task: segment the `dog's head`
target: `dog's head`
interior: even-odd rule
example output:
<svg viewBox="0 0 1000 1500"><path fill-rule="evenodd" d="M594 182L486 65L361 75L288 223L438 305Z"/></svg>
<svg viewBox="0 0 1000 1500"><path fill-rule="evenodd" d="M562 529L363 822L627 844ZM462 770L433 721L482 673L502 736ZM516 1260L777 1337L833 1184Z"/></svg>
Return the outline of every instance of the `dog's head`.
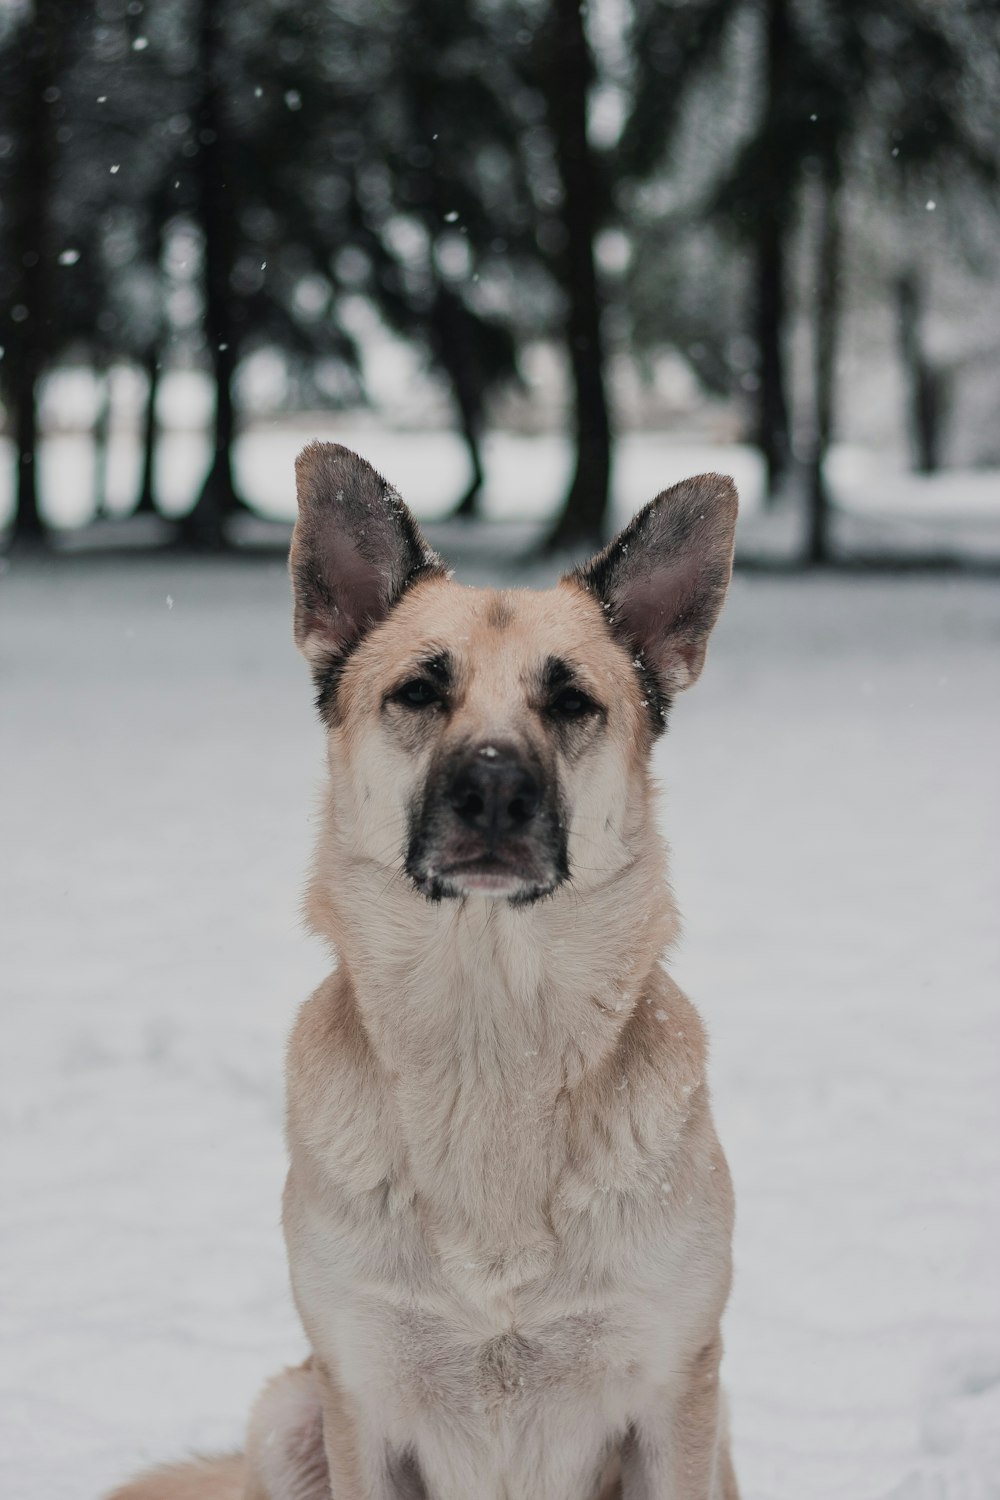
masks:
<svg viewBox="0 0 1000 1500"><path fill-rule="evenodd" d="M398 494L364 461L339 445L314 443L297 462L299 513L291 554L296 640L312 667L320 713L328 728L336 824L356 855L401 871L432 900L479 894L527 905L571 880L580 888L605 880L628 863L649 819L647 757L673 695L697 679L730 576L737 495L730 479L713 474L685 481L655 498L604 551L548 591L494 591L457 586L428 546Z"/></svg>

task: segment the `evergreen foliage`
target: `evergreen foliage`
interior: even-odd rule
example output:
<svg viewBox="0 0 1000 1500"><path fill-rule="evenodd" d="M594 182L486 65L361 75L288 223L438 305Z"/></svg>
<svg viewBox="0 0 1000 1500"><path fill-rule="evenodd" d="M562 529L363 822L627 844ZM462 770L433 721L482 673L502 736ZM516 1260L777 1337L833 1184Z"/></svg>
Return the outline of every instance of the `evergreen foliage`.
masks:
<svg viewBox="0 0 1000 1500"><path fill-rule="evenodd" d="M210 469L180 533L199 548L227 545L230 517L243 504L231 468L243 366L261 348L281 354L291 399L347 403L365 395L351 311L362 298L442 383L468 451L470 476L456 511L472 515L483 479L481 441L493 397L518 384L520 351L543 338L565 351L576 464L550 543L560 548L598 540L605 530L614 430L606 377L610 355L623 347L640 360L666 346L681 352L708 393L753 404L750 429L778 491L800 457L808 482L811 557L827 555L826 452L836 428L836 361L847 238L845 194L870 191L906 229L893 281L916 447L925 468L939 461L944 382L920 342L925 289L913 203L928 194L985 204L996 194L997 155L993 117L1000 39L997 7L965 0L622 0L622 5L555 0L155 0L39 0L0 9L0 393L17 453L16 539L34 544L46 538L36 479L41 382L63 361L85 362L98 372L126 360L144 372L147 392L138 509L153 510L157 388L164 367L195 364L210 372L214 394ZM792 399L787 352L795 299L792 269L811 255L812 379L808 413ZM617 272L599 254L610 232L622 251Z"/></svg>

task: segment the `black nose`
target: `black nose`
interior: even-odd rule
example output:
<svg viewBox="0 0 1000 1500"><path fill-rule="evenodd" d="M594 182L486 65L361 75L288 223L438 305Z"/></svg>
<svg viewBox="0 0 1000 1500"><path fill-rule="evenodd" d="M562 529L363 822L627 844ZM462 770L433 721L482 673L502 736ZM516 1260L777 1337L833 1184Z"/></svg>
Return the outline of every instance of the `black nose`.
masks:
<svg viewBox="0 0 1000 1500"><path fill-rule="evenodd" d="M468 827L494 837L515 833L525 828L535 816L540 800L540 786L531 771L515 757L488 746L481 749L455 773L448 790L448 801L459 820Z"/></svg>

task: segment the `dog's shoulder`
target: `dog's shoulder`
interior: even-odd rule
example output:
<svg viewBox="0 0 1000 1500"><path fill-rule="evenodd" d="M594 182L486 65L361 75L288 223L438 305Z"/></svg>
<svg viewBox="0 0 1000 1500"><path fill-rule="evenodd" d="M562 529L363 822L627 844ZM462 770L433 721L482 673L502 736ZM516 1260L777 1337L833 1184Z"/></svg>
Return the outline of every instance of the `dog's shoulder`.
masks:
<svg viewBox="0 0 1000 1500"><path fill-rule="evenodd" d="M390 1090L381 1065L370 1044L348 980L341 971L327 978L301 1007L289 1043L287 1057L287 1137L293 1165L308 1159L355 1190L365 1191L389 1175L402 1150L391 1111L384 1108Z"/></svg>
<svg viewBox="0 0 1000 1500"><path fill-rule="evenodd" d="M289 1040L286 1060L291 1095L302 1097L304 1109L316 1102L316 1093L327 1088L331 1069L339 1070L370 1055L370 1050L349 982L342 971L335 971L326 978L300 1007Z"/></svg>
<svg viewBox="0 0 1000 1500"><path fill-rule="evenodd" d="M707 1090L706 1072L708 1047L705 1027L697 1010L665 969L657 963L648 975L621 1036L616 1054L611 1058L605 1072L620 1068L636 1097L647 1096L672 1115L689 1113L692 1100Z"/></svg>

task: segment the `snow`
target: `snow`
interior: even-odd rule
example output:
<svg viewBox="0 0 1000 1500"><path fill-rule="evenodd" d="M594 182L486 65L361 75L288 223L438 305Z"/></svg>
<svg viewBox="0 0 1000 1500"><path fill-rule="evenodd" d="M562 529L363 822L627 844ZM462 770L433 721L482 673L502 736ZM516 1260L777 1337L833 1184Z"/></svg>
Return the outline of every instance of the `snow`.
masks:
<svg viewBox="0 0 1000 1500"><path fill-rule="evenodd" d="M1000 560L1000 470L947 470L930 476L914 475L892 457L860 445L838 444L831 451L827 469L836 505L834 538L847 551ZM293 464L298 451L317 434L358 449L393 483L422 519L438 520L449 512L469 482L468 456L457 434L429 424L414 430L389 429L370 413L306 414L250 423L233 446L237 486L263 518L288 521L294 518ZM738 542L744 553L801 556L805 513L799 505L763 512L763 466L759 453L748 444L686 438L658 431L623 432L617 444L612 480L614 516L620 524L662 489L692 474L715 471L733 475L741 496ZM88 372L78 371L54 375L46 386L42 412L50 432L40 446L39 475L45 510L57 527L81 526L92 518L95 452L87 427L94 419L99 391ZM568 486L574 458L566 438L553 432L529 434L494 429L484 439L483 515L492 522L531 522L550 515ZM204 426L210 406L210 387L198 374L174 371L165 375L158 405L164 425L156 456L156 493L167 516L188 510L210 464L210 442ZM126 515L134 504L140 478L141 454L136 424L144 385L133 370L112 371L116 419L108 449L107 480L109 513ZM0 436L0 527L13 510L14 449L10 440Z"/></svg>
<svg viewBox="0 0 1000 1500"><path fill-rule="evenodd" d="M738 577L702 681L676 708L657 760L686 931L675 969L711 1027L715 1110L735 1177L739 1212L726 1367L739 1472L747 1500L989 1500L1000 1495L1000 1094L997 1053L998 897L997 724L1000 599L987 579ZM5 1500L60 1500L93 1495L147 1461L239 1443L246 1409L263 1378L304 1349L287 1290L279 1221L283 1041L295 1007L326 969L322 950L299 930L298 899L309 851L321 758L305 672L293 654L285 573L278 562L95 561L13 566L0 581L4 743L0 879L7 1034L2 1052L4 1261L0 1322L0 1439Z"/></svg>

